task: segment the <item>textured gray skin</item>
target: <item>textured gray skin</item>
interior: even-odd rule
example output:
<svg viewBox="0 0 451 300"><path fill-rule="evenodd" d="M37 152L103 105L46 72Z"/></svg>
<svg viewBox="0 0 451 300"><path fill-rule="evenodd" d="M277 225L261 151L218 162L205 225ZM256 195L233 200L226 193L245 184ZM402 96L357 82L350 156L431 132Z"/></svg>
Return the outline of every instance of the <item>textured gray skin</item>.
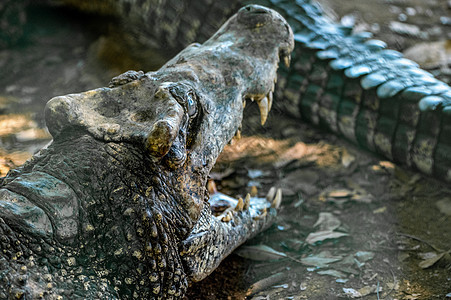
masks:
<svg viewBox="0 0 451 300"><path fill-rule="evenodd" d="M173 299L182 297L190 281L200 280L212 272L225 257L241 244L269 226L274 221L275 211L266 200L238 206L230 211L228 218L215 217L210 210L206 188L207 177L218 155L240 127L245 99L250 98L263 103L273 87L280 56L288 56L294 45L292 30L277 12L258 6L247 6L234 15L214 36L203 44L192 44L155 72L147 73L130 71L112 80L110 87L53 98L46 105L46 121L54 141L20 168L8 174L3 180L0 191L0 299L117 299Z"/></svg>
<svg viewBox="0 0 451 300"><path fill-rule="evenodd" d="M377 153L389 159L446 181L451 181L451 87L419 68L415 63L403 58L399 52L385 49L385 43L371 38L371 33L352 34L352 29L335 24L328 20L314 1L306 0L259 0L254 2L273 8L285 17L294 31L296 44L291 67L280 73L275 95L279 106L284 112L326 128L369 150ZM194 41L201 41L211 34L236 7L248 2L244 0L220 1L139 0L125 1L100 0L96 1L57 0L81 9L109 14L118 17L122 22L123 35L130 44L131 53L149 53L141 49L153 49L159 52L175 51Z"/></svg>

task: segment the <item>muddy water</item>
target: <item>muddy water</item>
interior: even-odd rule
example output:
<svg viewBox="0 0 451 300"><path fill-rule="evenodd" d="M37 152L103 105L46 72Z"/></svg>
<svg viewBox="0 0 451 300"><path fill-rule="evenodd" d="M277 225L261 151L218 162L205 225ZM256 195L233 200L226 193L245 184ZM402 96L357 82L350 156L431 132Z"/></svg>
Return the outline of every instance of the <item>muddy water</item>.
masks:
<svg viewBox="0 0 451 300"><path fill-rule="evenodd" d="M263 196L271 186L282 187L285 196L277 223L266 232L247 244L258 247L240 253L244 258L234 254L209 278L191 288L189 299L243 299L247 295L253 299L344 299L362 296L367 299L445 299L451 291L451 278L449 252L451 245L450 186L395 166L361 150L331 135L273 112L264 128L259 125L259 117L255 106L246 108L243 139L226 149L214 171L218 187L228 194L243 196L255 185ZM100 36L103 21L57 10L36 7L31 13L24 40L14 48L0 51L0 171L3 176L9 169L20 165L33 153L51 139L44 127L43 106L51 97L107 85L110 78L129 68L139 69L139 63L126 59L121 53L105 58L103 49L112 45L108 39ZM426 67L449 83L447 59L450 49L449 1L391 0L379 1L321 0L330 15L345 24L354 23L359 30L369 30L389 43L391 48L404 51L410 48L420 61L427 52L440 53ZM290 257L263 252L261 244ZM411 48L421 43L428 51Z"/></svg>

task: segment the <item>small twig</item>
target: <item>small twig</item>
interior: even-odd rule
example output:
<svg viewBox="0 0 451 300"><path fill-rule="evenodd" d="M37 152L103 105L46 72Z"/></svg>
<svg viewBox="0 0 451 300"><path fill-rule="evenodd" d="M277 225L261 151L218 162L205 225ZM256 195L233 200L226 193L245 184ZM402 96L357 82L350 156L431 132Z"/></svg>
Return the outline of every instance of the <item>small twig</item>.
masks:
<svg viewBox="0 0 451 300"><path fill-rule="evenodd" d="M302 264L304 264L302 261L290 255L286 255L287 258L295 262Z"/></svg>
<svg viewBox="0 0 451 300"><path fill-rule="evenodd" d="M388 297L394 290L396 285L396 278L394 273L392 269L389 269L392 275L393 279L393 286L390 290L390 291L387 292L383 298L384 299Z"/></svg>
<svg viewBox="0 0 451 300"><path fill-rule="evenodd" d="M274 285L280 281L285 278L285 273L281 272L280 272L258 281L251 285L247 291L246 292L246 296L250 296L264 290L270 286Z"/></svg>
<svg viewBox="0 0 451 300"><path fill-rule="evenodd" d="M377 285L376 289L377 299L380 300L379 293L380 282L378 281L377 280Z"/></svg>
<svg viewBox="0 0 451 300"><path fill-rule="evenodd" d="M412 235L401 233L396 233L399 235L407 237L421 242L427 245L433 249L438 252L443 252L445 251L441 249L430 243L429 242L422 239L418 237Z"/></svg>

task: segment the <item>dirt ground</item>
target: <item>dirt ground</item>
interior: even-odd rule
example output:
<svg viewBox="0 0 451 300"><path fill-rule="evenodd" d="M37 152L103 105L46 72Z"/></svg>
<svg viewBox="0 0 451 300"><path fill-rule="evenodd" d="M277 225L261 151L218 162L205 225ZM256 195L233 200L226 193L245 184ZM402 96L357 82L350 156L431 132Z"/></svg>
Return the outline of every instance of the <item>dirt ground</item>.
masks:
<svg viewBox="0 0 451 300"><path fill-rule="evenodd" d="M260 195L265 195L271 186L283 188L284 198L276 224L233 254L207 279L191 287L187 299L314 299L451 299L451 186L395 165L352 145L333 135L288 118L276 110L272 112L265 127L260 126L257 108L251 105L246 108L243 138L226 148L211 175L220 190L232 196L242 196L256 186ZM106 40L99 36L105 26L103 22L65 11L36 7L31 11L24 41L13 48L0 51L0 172L2 176L10 169L20 165L50 140L43 121L43 107L51 97L106 85L110 79L128 67L139 68L139 62L129 61L111 65L100 59ZM443 0L334 0L321 0L330 16L346 24L355 23L357 30L369 30L388 43L390 47L407 53L430 71L450 83L449 61L451 56L451 2ZM439 53L425 60L424 53Z"/></svg>

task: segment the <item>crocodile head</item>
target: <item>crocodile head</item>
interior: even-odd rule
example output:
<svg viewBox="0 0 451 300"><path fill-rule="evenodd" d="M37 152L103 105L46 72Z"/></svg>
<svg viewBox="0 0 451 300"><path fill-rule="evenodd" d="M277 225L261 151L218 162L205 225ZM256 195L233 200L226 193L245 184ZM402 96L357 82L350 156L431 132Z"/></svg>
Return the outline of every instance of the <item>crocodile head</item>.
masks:
<svg viewBox="0 0 451 300"><path fill-rule="evenodd" d="M239 130L243 116L243 104L248 98L258 102L263 124L271 107L274 83L280 57L286 62L294 45L292 30L279 14L267 8L251 5L243 8L226 23L214 36L203 44L190 45L156 72L147 73L130 71L113 79L109 87L52 98L46 106L46 120L48 128L54 139L52 144L15 173L6 178L2 187L0 205L8 208L0 212L0 217L12 228L30 237L25 243L38 243L35 255L46 256L61 268L54 269L55 283L62 290L84 293L84 298L109 298L100 289L129 298L180 296L186 288L188 278L199 280L209 274L227 254L247 239L265 228L273 219L275 209L262 208L238 201L225 218L215 218L209 208L209 194L206 188L208 175L220 152ZM29 267L28 288L34 290L43 281L39 267L48 260L40 260L33 268ZM278 206L281 196L273 190L269 197Z"/></svg>
<svg viewBox="0 0 451 300"><path fill-rule="evenodd" d="M242 119L244 102L248 99L258 102L263 124L272 105L272 93L280 58L287 62L294 45L292 31L283 18L275 11L256 5L250 5L243 8L223 25L218 32L202 45L192 44L167 63L159 71L143 74L130 71L114 79L109 87L55 98L49 101L46 108L46 121L50 132L55 139L69 129L85 130L98 140L133 144L145 149L159 171L169 177L177 177L180 184L176 190L192 220L198 219L205 198L204 189L208 174L223 148L239 130Z"/></svg>

